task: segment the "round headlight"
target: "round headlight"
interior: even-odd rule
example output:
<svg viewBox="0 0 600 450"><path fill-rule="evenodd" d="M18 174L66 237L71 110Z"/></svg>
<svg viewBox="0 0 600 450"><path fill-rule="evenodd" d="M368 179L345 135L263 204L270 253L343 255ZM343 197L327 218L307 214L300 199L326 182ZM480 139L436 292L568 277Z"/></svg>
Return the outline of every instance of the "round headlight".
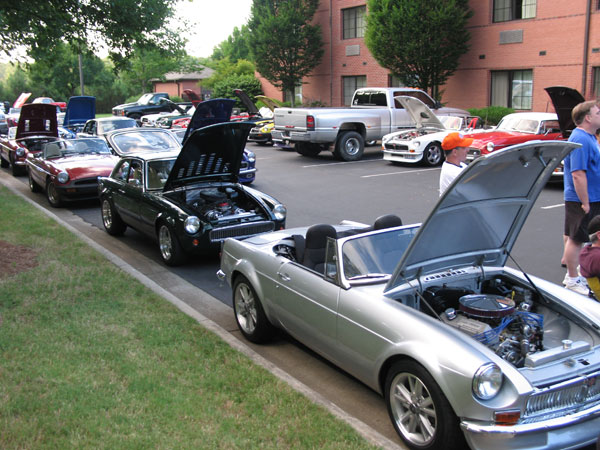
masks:
<svg viewBox="0 0 600 450"><path fill-rule="evenodd" d="M473 378L472 387L473 392L476 397L483 400L489 400L497 395L501 388L503 380L503 375L501 370L495 363L488 363L481 366L476 372Z"/></svg>
<svg viewBox="0 0 600 450"><path fill-rule="evenodd" d="M255 162L256 158L255 153L249 151L248 150L247 155L248 162Z"/></svg>
<svg viewBox="0 0 600 450"><path fill-rule="evenodd" d="M490 142L489 142L486 147L488 151L488 152L492 152L493 151L495 146L494 143Z"/></svg>
<svg viewBox="0 0 600 450"><path fill-rule="evenodd" d="M17 156L22 157L25 155L25 150L23 148L19 147L20 148L17 148L15 153L16 153Z"/></svg>
<svg viewBox="0 0 600 450"><path fill-rule="evenodd" d="M63 171L57 175L57 179L59 183L64 184L68 182L69 180L69 176L67 172Z"/></svg>
<svg viewBox="0 0 600 450"><path fill-rule="evenodd" d="M280 204L274 205L273 212L277 220L281 220L285 219L287 213L287 209L284 205Z"/></svg>
<svg viewBox="0 0 600 450"><path fill-rule="evenodd" d="M189 234L193 234L197 233L200 228L200 221L198 217L194 216L191 216L187 217L184 223L184 227L185 231Z"/></svg>
<svg viewBox="0 0 600 450"><path fill-rule="evenodd" d="M420 146L420 142L417 140L411 140L409 144L409 149L412 149L417 150Z"/></svg>

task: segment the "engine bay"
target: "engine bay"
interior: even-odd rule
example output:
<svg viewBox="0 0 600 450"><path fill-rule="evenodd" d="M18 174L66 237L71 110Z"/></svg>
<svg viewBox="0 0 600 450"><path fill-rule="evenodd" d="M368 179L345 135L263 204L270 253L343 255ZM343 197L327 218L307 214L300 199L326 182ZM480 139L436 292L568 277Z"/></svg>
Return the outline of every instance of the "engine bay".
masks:
<svg viewBox="0 0 600 450"><path fill-rule="evenodd" d="M420 306L421 311L432 316L436 316L446 324L466 334L488 347L503 359L518 368L526 367L535 367L541 360L541 354L566 345L574 346L581 350L590 349L591 336L561 313L549 307L547 303L534 288L524 287L511 282L506 277L495 277L484 282L479 292L468 286L430 286L423 291Z"/></svg>
<svg viewBox="0 0 600 450"><path fill-rule="evenodd" d="M268 220L265 213L256 202L248 198L246 194L230 186L219 186L215 187L198 189L189 189L184 192L185 198L185 204L189 207L202 219L216 226L219 226L233 221L238 222L250 222L258 220Z"/></svg>

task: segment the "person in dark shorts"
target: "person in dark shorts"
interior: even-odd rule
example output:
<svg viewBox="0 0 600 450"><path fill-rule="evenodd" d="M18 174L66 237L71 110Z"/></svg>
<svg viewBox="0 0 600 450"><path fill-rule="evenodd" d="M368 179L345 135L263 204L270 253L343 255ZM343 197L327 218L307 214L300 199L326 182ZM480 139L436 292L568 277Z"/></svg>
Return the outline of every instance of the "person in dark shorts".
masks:
<svg viewBox="0 0 600 450"><path fill-rule="evenodd" d="M584 278L579 276L577 270L582 244L589 241L587 226L590 218L600 213L600 148L595 136L596 131L600 126L600 108L597 101L587 101L579 104L572 110L572 117L576 126L568 140L583 145L573 150L564 160L564 189L565 211L565 225L564 234L568 237L566 241L564 255L567 268L567 273L563 282L566 288L587 295L588 289Z"/></svg>

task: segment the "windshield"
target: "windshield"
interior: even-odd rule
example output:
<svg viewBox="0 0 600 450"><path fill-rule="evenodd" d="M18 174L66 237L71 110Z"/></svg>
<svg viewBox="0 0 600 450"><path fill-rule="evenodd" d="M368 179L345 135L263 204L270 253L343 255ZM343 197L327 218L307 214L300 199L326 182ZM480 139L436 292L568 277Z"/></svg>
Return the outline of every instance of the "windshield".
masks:
<svg viewBox="0 0 600 450"><path fill-rule="evenodd" d="M176 138L172 135L170 131L164 130L136 130L136 131L121 133L112 137L112 142L122 154L152 151L177 151L181 148L179 143Z"/></svg>
<svg viewBox="0 0 600 450"><path fill-rule="evenodd" d="M539 124L539 120L529 118L525 118L517 116L506 116L501 120L496 129L502 131L514 131L526 133L534 133L537 131Z"/></svg>
<svg viewBox="0 0 600 450"><path fill-rule="evenodd" d="M174 164L175 159L170 159L168 160L160 160L152 161L148 162L147 188L152 190L153 189L163 189L166 182Z"/></svg>
<svg viewBox="0 0 600 450"><path fill-rule="evenodd" d="M43 151L44 158L64 157L74 155L101 154L110 155L111 153L106 142L102 139L71 139L67 140L61 140L45 144Z"/></svg>
<svg viewBox="0 0 600 450"><path fill-rule="evenodd" d="M463 118L456 116L438 116L438 118L447 130L460 130L462 127L463 122Z"/></svg>
<svg viewBox="0 0 600 450"><path fill-rule="evenodd" d="M105 134L111 131L119 129L128 128L132 128L137 127L137 123L135 119L118 119L120 120L98 121L98 134L100 135Z"/></svg>
<svg viewBox="0 0 600 450"><path fill-rule="evenodd" d="M366 278L389 278L394 271L410 242L418 230L418 225L409 228L393 229L348 240L343 244L342 249L343 272L346 279L351 280Z"/></svg>
<svg viewBox="0 0 600 450"><path fill-rule="evenodd" d="M142 95L137 101L138 104L145 105L153 98L153 94L152 93L149 93Z"/></svg>

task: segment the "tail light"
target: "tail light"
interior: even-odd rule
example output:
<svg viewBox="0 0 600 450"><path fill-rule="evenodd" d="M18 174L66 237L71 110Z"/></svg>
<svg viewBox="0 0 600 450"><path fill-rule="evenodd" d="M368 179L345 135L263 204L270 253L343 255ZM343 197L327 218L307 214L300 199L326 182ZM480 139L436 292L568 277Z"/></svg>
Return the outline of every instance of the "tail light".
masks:
<svg viewBox="0 0 600 450"><path fill-rule="evenodd" d="M310 115L307 115L306 120L306 126L307 130L314 131L315 129L315 121L314 116Z"/></svg>

